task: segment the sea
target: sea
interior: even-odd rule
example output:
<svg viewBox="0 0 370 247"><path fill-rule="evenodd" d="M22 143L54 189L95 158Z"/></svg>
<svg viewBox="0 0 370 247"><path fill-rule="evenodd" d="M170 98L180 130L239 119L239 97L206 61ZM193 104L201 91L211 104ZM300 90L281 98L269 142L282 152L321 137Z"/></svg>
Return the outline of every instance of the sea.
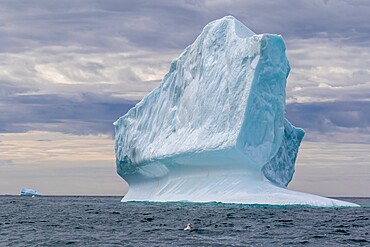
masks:
<svg viewBox="0 0 370 247"><path fill-rule="evenodd" d="M120 203L121 197L54 196L27 197L15 196L0 196L0 246L158 246L370 246L370 198L335 198L358 203L361 207L326 208L302 206L235 205L237 204L179 202L171 203L134 202ZM193 228L189 231L183 230L190 223Z"/></svg>

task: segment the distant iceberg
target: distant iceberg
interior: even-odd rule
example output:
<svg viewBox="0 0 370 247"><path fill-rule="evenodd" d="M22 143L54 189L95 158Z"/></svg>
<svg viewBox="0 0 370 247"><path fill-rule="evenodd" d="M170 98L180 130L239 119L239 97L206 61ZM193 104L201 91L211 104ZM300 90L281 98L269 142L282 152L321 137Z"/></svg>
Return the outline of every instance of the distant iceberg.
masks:
<svg viewBox="0 0 370 247"><path fill-rule="evenodd" d="M40 196L41 194L37 191L33 189L26 188L22 188L20 194L20 196Z"/></svg>
<svg viewBox="0 0 370 247"><path fill-rule="evenodd" d="M286 187L293 177L295 162L304 131L293 126L285 117L285 93L286 81L290 68L285 52L285 45L281 36L270 34L257 35L232 16L228 16L208 24L192 45L188 46L179 57L171 63L170 69L159 86L146 96L126 114L115 122L115 146L117 173L127 181L130 187L123 201L171 201L216 202L255 204L299 204L321 206L354 206L354 204L303 193L287 190Z"/></svg>

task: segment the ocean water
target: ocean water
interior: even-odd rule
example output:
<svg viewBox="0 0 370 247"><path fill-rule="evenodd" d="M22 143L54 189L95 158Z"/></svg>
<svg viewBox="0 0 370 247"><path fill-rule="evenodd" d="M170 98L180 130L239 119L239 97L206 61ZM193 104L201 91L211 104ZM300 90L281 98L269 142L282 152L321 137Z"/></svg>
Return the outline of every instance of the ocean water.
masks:
<svg viewBox="0 0 370 247"><path fill-rule="evenodd" d="M354 202L364 206L357 208L321 208L298 206L258 206L232 205L213 203L147 203L141 202L121 203L119 197L36 197L0 196L0 246L157 246L370 246L370 198L343 198L345 200ZM183 230L189 222L194 226L191 232Z"/></svg>

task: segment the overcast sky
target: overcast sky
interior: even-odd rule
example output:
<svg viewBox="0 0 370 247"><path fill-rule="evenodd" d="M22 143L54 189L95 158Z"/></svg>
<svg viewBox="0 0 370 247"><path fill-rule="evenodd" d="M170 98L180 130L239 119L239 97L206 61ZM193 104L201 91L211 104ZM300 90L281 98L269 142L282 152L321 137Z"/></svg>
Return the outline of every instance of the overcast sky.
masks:
<svg viewBox="0 0 370 247"><path fill-rule="evenodd" d="M0 1L0 139L0 177L5 181L3 168L22 166L17 162L23 154L21 142L10 144L9 140L20 138L28 139L38 133L40 141L45 134L54 138L56 132L65 135L61 140L73 136L71 143L79 138L86 142L91 134L101 139L103 143L111 138L113 131L112 122L122 115L145 95L157 86L168 69L171 61L177 57L187 45L191 44L208 22L226 15L233 15L255 32L281 34L286 42L287 54L292 68L287 87L287 116L293 124L306 130L305 141L320 143L348 143L370 147L370 2L366 0L323 0L301 1L297 0L275 1L190 0L174 1L48 1L7 1ZM365 174L370 177L369 163L362 164ZM18 151L13 156L9 154L9 144ZM0 183L0 194L9 189ZM82 145L85 150L92 145ZM111 164L106 164L109 171Z"/></svg>

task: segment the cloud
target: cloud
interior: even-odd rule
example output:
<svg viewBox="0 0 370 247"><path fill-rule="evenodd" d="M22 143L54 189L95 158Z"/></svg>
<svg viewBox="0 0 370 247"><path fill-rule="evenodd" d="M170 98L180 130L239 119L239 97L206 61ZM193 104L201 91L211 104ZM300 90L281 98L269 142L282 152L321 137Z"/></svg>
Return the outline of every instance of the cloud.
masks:
<svg viewBox="0 0 370 247"><path fill-rule="evenodd" d="M27 1L0 1L0 109L3 113L0 117L0 132L18 132L41 129L83 134L112 132L111 122L124 113L137 101L159 84L169 67L171 60L177 57L197 36L205 25L212 20L231 14L235 16L257 33L281 33L286 41L288 55L292 68L287 89L287 102L299 104L301 110L312 116L313 112L307 105L313 106L315 102L351 102L355 99L364 102L370 98L370 59L370 31L369 20L370 4L366 1L323 1L319 0L307 1L288 0L284 1L253 1L230 0L204 1L184 0L171 2L162 0L156 1L120 1L116 0L100 1L64 1L59 3L43 0L32 4ZM339 109L332 106L321 109L319 120L327 113L330 117L330 125L316 122L315 127L321 134L326 126L327 131L367 128L366 124L361 127L358 121L346 121ZM359 104L352 104L353 112L361 111ZM299 121L288 111L291 118Z"/></svg>
<svg viewBox="0 0 370 247"><path fill-rule="evenodd" d="M8 166L12 164L12 160L10 159L0 159L0 166Z"/></svg>
<svg viewBox="0 0 370 247"><path fill-rule="evenodd" d="M287 0L278 2L270 0L266 1L240 1L215 1L219 4L213 4L214 1L205 1L207 8L206 12L209 16L220 17L226 13L230 13L241 19L242 23L249 24L252 29L258 33L276 33L281 34L287 39L302 39L321 38L346 43L355 43L359 45L365 46L369 45L370 27L368 24L369 18L370 4L366 1L350 1L344 0L324 2L320 0L304 1Z"/></svg>
<svg viewBox="0 0 370 247"><path fill-rule="evenodd" d="M115 162L114 153L114 140L106 135L88 135L80 136L53 132L39 131L32 131L25 133L0 133L1 156L0 163L0 194L8 193L15 194L19 194L20 188L25 187L35 188L43 194L56 195L76 194L83 195L124 195L127 190L127 185L116 173L114 167ZM40 141L40 136L48 141ZM13 162L9 165L9 160ZM4 159L7 164L2 162Z"/></svg>
<svg viewBox="0 0 370 247"><path fill-rule="evenodd" d="M0 132L24 132L32 130L42 130L78 134L113 134L113 122L129 110L136 102L126 101L102 94L85 94L76 95L79 97L67 97L56 95L15 95L8 97L5 104L0 105L1 114L0 119L1 125Z"/></svg>
<svg viewBox="0 0 370 247"><path fill-rule="evenodd" d="M340 100L338 101L364 100L368 100L370 95L370 68L366 65L370 64L370 48L352 45L345 46L333 43L329 41L317 39L309 39L305 40L291 40L287 42L287 52L292 68L291 73L288 79L287 92L287 98L288 102L306 102L329 101Z"/></svg>
<svg viewBox="0 0 370 247"><path fill-rule="evenodd" d="M36 187L47 194L78 194L95 193L112 194L123 194L121 180L112 171L114 159L112 122L122 115L140 99L158 85L169 68L170 62L180 54L186 46L192 43L205 25L215 19L228 15L234 15L256 33L276 33L282 35L286 43L288 56L292 69L287 86L287 117L296 125L306 130L305 141L316 141L305 149L307 142L303 143L300 153L305 168L297 181L307 182L310 165L322 166L313 176L323 174L321 181L315 181L306 186L331 195L344 183L328 184L324 182L340 178L352 178L359 174L366 174L368 161L368 145L353 144L340 146L319 142L346 142L369 143L370 137L369 110L370 88L370 16L370 4L367 0L307 1L285 0L281 1L239 0L185 0L173 1L163 0L149 1L145 0L67 1L6 1L0 1L0 115L1 174L0 189L10 190L15 194L26 183ZM362 186L352 183L341 188L341 195L348 195L367 187L366 177L361 176ZM345 176L334 165L345 166L349 163L359 166L344 170ZM344 157L356 159L337 162ZM85 181L81 182L81 174L85 174ZM65 184L79 185L71 188ZM95 189L90 185L99 184Z"/></svg>
<svg viewBox="0 0 370 247"><path fill-rule="evenodd" d="M12 162L14 165L21 166L31 166L35 164L40 165L51 165L72 166L68 164L68 160L80 161L80 165L89 165L89 163L94 164L94 162L104 161L108 167L114 165L114 146L112 138L108 135L89 135L79 136L71 134L66 134L58 132L38 131L31 131L26 133L0 133L2 149L2 156L0 160L8 163ZM39 141L41 137L51 141Z"/></svg>
<svg viewBox="0 0 370 247"><path fill-rule="evenodd" d="M302 127L306 132L306 139L310 141L322 141L364 143L370 143L370 117L368 113L370 112L370 101L338 101L334 102L326 102L292 103L287 105L287 118L294 124L299 127Z"/></svg>
<svg viewBox="0 0 370 247"><path fill-rule="evenodd" d="M312 142L304 141L301 145L296 163L296 171L293 179L289 186L290 189L322 195L331 196L367 196L368 192L362 189L370 187L370 181L368 178L369 169L368 162L370 155L368 151L370 147L369 144L339 143Z"/></svg>

